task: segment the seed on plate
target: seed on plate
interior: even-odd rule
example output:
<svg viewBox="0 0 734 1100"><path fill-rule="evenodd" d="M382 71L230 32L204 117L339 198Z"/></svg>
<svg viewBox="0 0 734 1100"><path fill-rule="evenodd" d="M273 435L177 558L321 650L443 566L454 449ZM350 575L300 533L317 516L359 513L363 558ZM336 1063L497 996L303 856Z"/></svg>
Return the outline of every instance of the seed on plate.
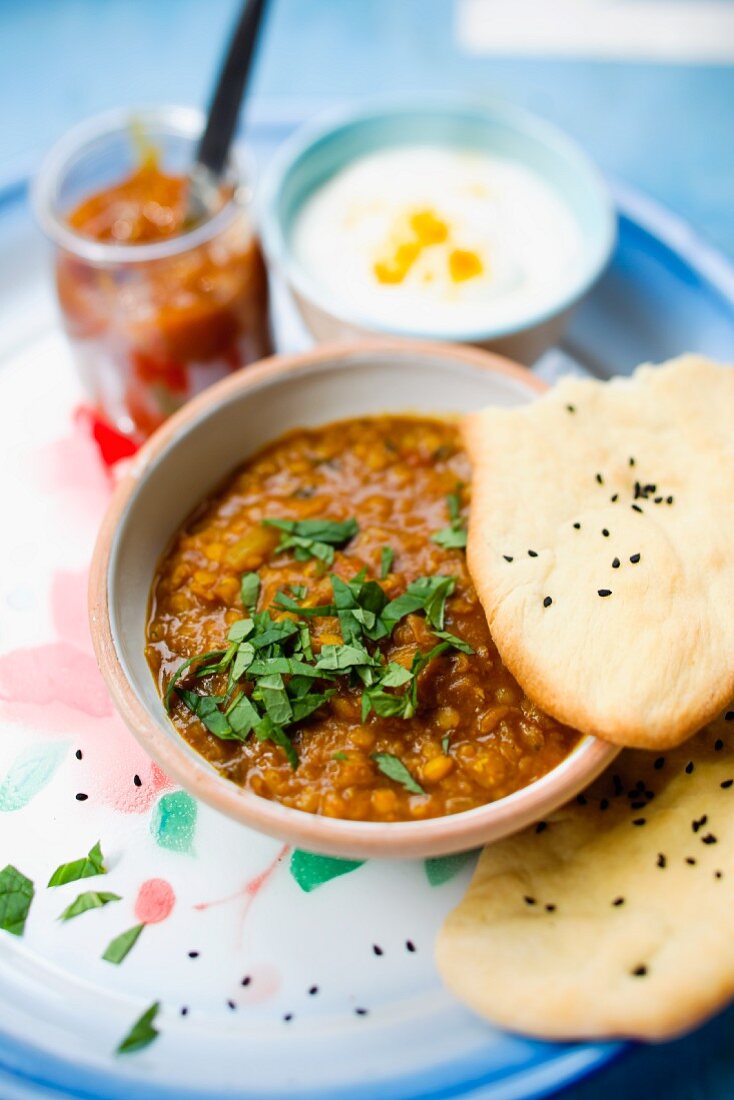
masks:
<svg viewBox="0 0 734 1100"><path fill-rule="evenodd" d="M625 900L624 897L621 896L614 899L612 903L613 907L618 907L624 904Z"/></svg>
<svg viewBox="0 0 734 1100"><path fill-rule="evenodd" d="M579 522L575 522L573 525L574 529L578 530L581 528L581 524Z"/></svg>
<svg viewBox="0 0 734 1100"><path fill-rule="evenodd" d="M552 599L550 596L546 596L543 601L543 606L547 608L548 607L552 604Z"/></svg>
<svg viewBox="0 0 734 1100"><path fill-rule="evenodd" d="M524 896L524 900L527 905L533 906L537 903L535 898L528 896Z"/></svg>
<svg viewBox="0 0 734 1100"><path fill-rule="evenodd" d="M687 864L692 866L696 864L696 862L695 858L690 857L686 857L685 861L686 863Z"/></svg>
<svg viewBox="0 0 734 1100"><path fill-rule="evenodd" d="M513 560L513 556L503 555L505 561L510 562L510 564Z"/></svg>
<svg viewBox="0 0 734 1100"><path fill-rule="evenodd" d="M569 413L575 413L576 409L574 405L568 404L567 403L566 408Z"/></svg>
<svg viewBox="0 0 734 1100"><path fill-rule="evenodd" d="M729 789L734 783L734 779L726 779L728 780L722 781L720 785L722 789Z"/></svg>
<svg viewBox="0 0 734 1100"><path fill-rule="evenodd" d="M529 549L528 551L528 555L533 558L538 556L537 552L533 550Z"/></svg>
<svg viewBox="0 0 734 1100"><path fill-rule="evenodd" d="M657 867L661 868L665 868L667 865L667 858L663 853L659 853L657 857Z"/></svg>
<svg viewBox="0 0 734 1100"><path fill-rule="evenodd" d="M729 722L734 721L734 710L730 710L725 713L725 721Z"/></svg>
<svg viewBox="0 0 734 1100"><path fill-rule="evenodd" d="M634 826L644 826L646 823L646 819L643 817L631 820Z"/></svg>
<svg viewBox="0 0 734 1100"><path fill-rule="evenodd" d="M641 560L641 553L636 553L631 555L629 559L631 563L636 564Z"/></svg>
<svg viewBox="0 0 734 1100"><path fill-rule="evenodd" d="M648 971L646 965L639 965L632 971L632 975L636 977L642 977L647 975Z"/></svg>
<svg viewBox="0 0 734 1100"><path fill-rule="evenodd" d="M610 498L611 502L617 502L619 498L619 494L618 493L614 493Z"/></svg>
<svg viewBox="0 0 734 1100"><path fill-rule="evenodd" d="M608 589L598 589L598 595L603 598L611 595L612 591Z"/></svg>
<svg viewBox="0 0 734 1100"><path fill-rule="evenodd" d="M718 841L716 836L710 833L705 836L701 838L702 842L706 845L711 845L717 843Z"/></svg>
<svg viewBox="0 0 734 1100"><path fill-rule="evenodd" d="M604 528L601 533L605 537L609 537L610 533L608 529Z"/></svg>
<svg viewBox="0 0 734 1100"><path fill-rule="evenodd" d="M639 506L638 505L633 503L630 507L637 512L642 513L643 513L643 509Z"/></svg>
<svg viewBox="0 0 734 1100"><path fill-rule="evenodd" d="M665 757L661 756L654 761L653 767L657 770L659 770L663 768L665 764Z"/></svg>
<svg viewBox="0 0 734 1100"><path fill-rule="evenodd" d="M724 741L718 738L714 744L714 748L717 752L721 751L724 747Z"/></svg>
<svg viewBox="0 0 734 1100"><path fill-rule="evenodd" d="M695 765L693 761L689 761L685 768L686 774L691 775L694 770Z"/></svg>
<svg viewBox="0 0 734 1100"><path fill-rule="evenodd" d="M620 567L620 562L619 558L615 557L613 560L612 564L612 568L616 569Z"/></svg>
<svg viewBox="0 0 734 1100"><path fill-rule="evenodd" d="M628 463L630 467L634 467L635 465L635 461L634 457L630 457L628 461Z"/></svg>
<svg viewBox="0 0 734 1100"><path fill-rule="evenodd" d="M603 478L601 473L596 473L596 480L600 485L604 483Z"/></svg>

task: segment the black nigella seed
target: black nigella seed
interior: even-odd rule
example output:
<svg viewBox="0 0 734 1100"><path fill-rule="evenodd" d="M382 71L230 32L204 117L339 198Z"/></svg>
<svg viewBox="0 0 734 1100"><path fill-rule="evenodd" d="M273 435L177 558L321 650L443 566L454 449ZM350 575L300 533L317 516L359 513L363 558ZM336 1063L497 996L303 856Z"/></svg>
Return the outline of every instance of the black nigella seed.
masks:
<svg viewBox="0 0 734 1100"><path fill-rule="evenodd" d="M715 835L710 833L705 836L701 838L703 844L708 845L716 844L718 841Z"/></svg>
<svg viewBox="0 0 734 1100"><path fill-rule="evenodd" d="M230 1009L231 1010L235 1010L237 1006L236 1007L236 1003L232 1000L227 1000L227 1004Z"/></svg>
<svg viewBox="0 0 734 1100"><path fill-rule="evenodd" d="M637 818L632 820L632 824L635 826L642 826L646 824L646 820L643 816L643 818Z"/></svg>
<svg viewBox="0 0 734 1100"><path fill-rule="evenodd" d="M552 599L550 596L546 596L543 601L543 605L545 608L549 607L552 603Z"/></svg>
<svg viewBox="0 0 734 1100"><path fill-rule="evenodd" d="M528 556L533 557L533 558L538 556L537 552L534 551L529 549L528 552Z"/></svg>
<svg viewBox="0 0 734 1100"><path fill-rule="evenodd" d="M576 796L576 800L579 805L583 806L587 805L587 797L582 793Z"/></svg>
<svg viewBox="0 0 734 1100"><path fill-rule="evenodd" d="M308 993L311 996L318 994L320 988L316 985L314 985L309 988Z"/></svg>
<svg viewBox="0 0 734 1100"><path fill-rule="evenodd" d="M189 1010L187 1006L182 1006L180 1010L180 1016L184 1016L188 1015Z"/></svg>
<svg viewBox="0 0 734 1100"><path fill-rule="evenodd" d="M633 503L630 507L637 512L642 513L643 509L638 505Z"/></svg>
<svg viewBox="0 0 734 1100"><path fill-rule="evenodd" d="M642 977L647 975L648 971L646 965L639 965L632 971L632 975L636 977Z"/></svg>
<svg viewBox="0 0 734 1100"><path fill-rule="evenodd" d="M567 403L566 408L569 413L575 413L576 409L574 405L568 404Z"/></svg>
<svg viewBox="0 0 734 1100"><path fill-rule="evenodd" d="M641 553L636 553L631 555L629 559L631 563L636 564L641 560Z"/></svg>
<svg viewBox="0 0 734 1100"><path fill-rule="evenodd" d="M612 564L612 568L616 569L620 567L620 559L616 557L613 560Z"/></svg>
<svg viewBox="0 0 734 1100"><path fill-rule="evenodd" d="M673 496L668 496L666 499L667 504L670 505L672 504L674 499Z"/></svg>
<svg viewBox="0 0 734 1100"><path fill-rule="evenodd" d="M697 833L701 827L707 823L708 819L707 815L705 813L701 818L696 820L692 821L692 829L694 833Z"/></svg>
<svg viewBox="0 0 734 1100"><path fill-rule="evenodd" d="M81 760L83 754L81 749L77 749L75 753L75 754L77 760Z"/></svg>
<svg viewBox="0 0 734 1100"><path fill-rule="evenodd" d="M634 487L634 500L638 499L644 496L643 488L637 480Z"/></svg>
<svg viewBox="0 0 734 1100"><path fill-rule="evenodd" d="M524 896L524 900L527 905L533 906L537 903L535 898L528 896Z"/></svg>
<svg viewBox="0 0 734 1100"><path fill-rule="evenodd" d="M686 857L685 861L686 863L687 864L692 866L696 864L696 862L695 858L690 857Z"/></svg>
<svg viewBox="0 0 734 1100"><path fill-rule="evenodd" d="M654 504L658 504L662 503L663 499L662 497L658 496L654 498Z"/></svg>
<svg viewBox="0 0 734 1100"><path fill-rule="evenodd" d="M724 747L724 743L722 739L717 739L714 745L715 752L721 751Z"/></svg>
<svg viewBox="0 0 734 1100"><path fill-rule="evenodd" d="M722 781L720 785L722 789L728 789L734 784L734 780L730 779L726 779L728 780Z"/></svg>
<svg viewBox="0 0 734 1100"><path fill-rule="evenodd" d="M685 768L686 774L691 775L694 770L695 765L693 761L689 761Z"/></svg>
<svg viewBox="0 0 734 1100"><path fill-rule="evenodd" d="M618 493L614 493L611 497L610 499L613 503L618 501L619 497Z"/></svg>
<svg viewBox="0 0 734 1100"><path fill-rule="evenodd" d="M620 796L623 792L623 786L621 778L617 773L613 777L614 792L615 796Z"/></svg>
<svg viewBox="0 0 734 1100"><path fill-rule="evenodd" d="M188 952L188 957L192 959L198 958L200 954L198 950L193 950Z"/></svg>
<svg viewBox="0 0 734 1100"><path fill-rule="evenodd" d="M654 792L653 792L649 790L645 790L645 795L649 802L651 800L655 797Z"/></svg>
<svg viewBox="0 0 734 1100"><path fill-rule="evenodd" d="M609 537L609 533L610 534L608 529L604 528L601 533L602 533L603 537Z"/></svg>
<svg viewBox="0 0 734 1100"><path fill-rule="evenodd" d="M663 768L665 764L665 758L662 756L656 759L653 766L657 771Z"/></svg>
<svg viewBox="0 0 734 1100"><path fill-rule="evenodd" d="M503 555L505 561L510 562L510 564L513 560L513 556Z"/></svg>
<svg viewBox="0 0 734 1100"><path fill-rule="evenodd" d="M718 870L714 872L714 875L715 879L719 879L719 880L723 877L723 873L719 870Z"/></svg>
<svg viewBox="0 0 734 1100"><path fill-rule="evenodd" d="M359 1016L365 1016L368 1014L368 1010L363 1007L356 1007L355 1010L355 1014Z"/></svg>
<svg viewBox="0 0 734 1100"><path fill-rule="evenodd" d="M601 473L596 473L596 480L599 485L603 484L603 478Z"/></svg>
<svg viewBox="0 0 734 1100"><path fill-rule="evenodd" d="M635 461L634 457L630 457L628 461L628 463L630 467L634 467L635 465Z"/></svg>
<svg viewBox="0 0 734 1100"><path fill-rule="evenodd" d="M247 975L241 980L241 984L244 988L245 987L249 986L251 983L251 976Z"/></svg>
<svg viewBox="0 0 734 1100"><path fill-rule="evenodd" d="M85 793L81 793L81 792L76 794L76 800L82 802L87 800L89 796Z"/></svg>
<svg viewBox="0 0 734 1100"><path fill-rule="evenodd" d="M556 911L556 905L552 903L545 904L545 908L547 912L552 912Z"/></svg>
<svg viewBox="0 0 734 1100"><path fill-rule="evenodd" d="M603 598L609 596L612 594L611 590L607 589L598 589L598 595Z"/></svg>
<svg viewBox="0 0 734 1100"><path fill-rule="evenodd" d="M541 821L536 824L535 831L537 835L545 831L548 827L547 822Z"/></svg>
<svg viewBox="0 0 734 1100"><path fill-rule="evenodd" d="M601 811L605 811L608 809L610 804L608 799L605 798L600 801L599 808Z"/></svg>
<svg viewBox="0 0 734 1100"><path fill-rule="evenodd" d="M372 948L373 952L376 956L383 956L383 950L378 944L373 944Z"/></svg>
<svg viewBox="0 0 734 1100"><path fill-rule="evenodd" d="M734 721L734 711L731 710L726 712L724 717L725 721L729 722Z"/></svg>
<svg viewBox="0 0 734 1100"><path fill-rule="evenodd" d="M666 857L663 853L659 853L657 857L657 866L660 868L665 868L667 865L667 861Z"/></svg>
<svg viewBox="0 0 734 1100"><path fill-rule="evenodd" d="M614 899L612 903L613 907L618 907L624 904L625 900L624 897L621 896Z"/></svg>
<svg viewBox="0 0 734 1100"><path fill-rule="evenodd" d="M293 1018L293 1014L291 1013L286 1013L283 1017L284 1022L291 1022Z"/></svg>
<svg viewBox="0 0 734 1100"><path fill-rule="evenodd" d="M407 940L405 945L408 952L414 953L417 950L412 940Z"/></svg>
<svg viewBox="0 0 734 1100"><path fill-rule="evenodd" d="M575 522L573 525L574 529L578 530L581 528L581 524L579 522Z"/></svg>
<svg viewBox="0 0 734 1100"><path fill-rule="evenodd" d="M133 782L136 787L141 787L142 785L142 781L139 775L135 774L133 778Z"/></svg>

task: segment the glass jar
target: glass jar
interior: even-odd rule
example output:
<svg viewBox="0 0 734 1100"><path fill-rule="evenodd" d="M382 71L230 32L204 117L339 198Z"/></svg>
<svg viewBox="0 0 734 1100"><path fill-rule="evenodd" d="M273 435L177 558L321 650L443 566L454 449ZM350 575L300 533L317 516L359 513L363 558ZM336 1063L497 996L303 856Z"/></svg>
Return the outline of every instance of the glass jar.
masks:
<svg viewBox="0 0 734 1100"><path fill-rule="evenodd" d="M166 174L184 176L192 163L204 118L198 110L178 107L164 107L139 111L119 110L93 118L70 131L49 153L34 184L33 203L40 225L56 247L55 264L56 287L64 323L84 385L99 412L120 431L141 440L190 397L231 372L272 351L266 270L250 214L251 192L241 154L235 149L223 185L223 204L211 217L189 230L144 244L99 240L73 229L68 218L83 200L115 186L140 168L140 144L155 152L156 162Z"/></svg>

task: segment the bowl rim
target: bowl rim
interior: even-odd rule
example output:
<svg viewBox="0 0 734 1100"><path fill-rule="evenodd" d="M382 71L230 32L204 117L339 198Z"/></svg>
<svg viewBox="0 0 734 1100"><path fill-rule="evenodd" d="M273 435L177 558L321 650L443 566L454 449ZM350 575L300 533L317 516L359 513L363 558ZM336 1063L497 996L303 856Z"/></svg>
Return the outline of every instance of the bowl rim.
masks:
<svg viewBox="0 0 734 1100"><path fill-rule="evenodd" d="M411 822L363 822L315 815L268 800L229 781L193 750L171 725L165 728L140 699L117 650L110 610L116 537L147 476L165 459L168 448L247 390L286 379L303 370L326 363L349 369L355 357L396 355L424 359L438 358L510 377L538 395L548 390L547 385L513 362L490 352L428 342L380 339L325 344L307 352L272 356L213 385L178 411L156 431L131 460L114 491L96 540L89 575L89 623L97 662L117 711L138 741L169 776L196 797L230 817L257 830L317 852L344 858L408 858L441 855L469 849L516 831L579 793L608 765L620 749L591 737L584 737L576 748L548 774L507 797L463 813Z"/></svg>
<svg viewBox="0 0 734 1100"><path fill-rule="evenodd" d="M351 105L326 110L302 125L281 145L268 164L256 200L257 220L265 253L272 267L303 298L328 315L371 334L480 344L519 334L538 327L569 310L584 296L606 267L616 241L617 221L613 199L601 172L579 144L552 123L524 108L494 96L482 97L459 94L437 96L418 93L396 96L387 93L373 96ZM366 123L397 114L457 116L462 115L501 120L530 139L561 155L578 175L585 178L598 203L600 215L599 230L593 249L584 239L583 260L576 275L552 304L528 313L524 321L469 328L457 333L389 323L334 302L328 291L296 262L278 211L281 192L290 173L320 141Z"/></svg>

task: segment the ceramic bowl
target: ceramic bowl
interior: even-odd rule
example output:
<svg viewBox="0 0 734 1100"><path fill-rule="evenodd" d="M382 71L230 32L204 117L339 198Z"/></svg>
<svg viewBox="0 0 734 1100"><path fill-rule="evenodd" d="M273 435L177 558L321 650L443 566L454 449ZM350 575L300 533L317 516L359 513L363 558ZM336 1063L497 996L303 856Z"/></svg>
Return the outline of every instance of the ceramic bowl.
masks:
<svg viewBox="0 0 734 1100"><path fill-rule="evenodd" d="M585 787L614 757L616 749L587 737L556 769L528 787L494 803L453 816L406 823L353 822L309 814L263 798L228 781L180 737L166 715L144 655L148 597L156 565L175 531L199 502L250 454L291 428L321 424L348 417L389 412L460 413L491 403L510 407L531 400L546 387L518 365L475 350L403 341L379 341L321 348L301 355L277 357L240 371L194 399L162 426L135 456L117 488L98 537L90 578L90 623L98 662L115 704L131 731L167 774L195 796L246 825L311 851L347 857L424 857L468 849L506 835L538 819Z"/></svg>
<svg viewBox="0 0 734 1100"><path fill-rule="evenodd" d="M300 129L281 149L266 172L258 206L261 235L270 263L286 283L311 334L319 341L352 338L378 332L403 337L441 339L446 337L439 328L419 331L380 324L360 313L359 304L338 301L295 260L291 246L292 229L304 201L324 182L357 158L384 148L432 144L491 153L519 162L539 175L568 205L579 226L583 253L571 272L559 280L553 305L539 312L529 312L521 324L452 333L451 339L484 347L528 364L559 339L575 305L590 288L608 262L616 235L616 219L611 200L599 173L582 151L565 135L546 122L514 106L487 99L477 103L419 98L381 99L369 105L328 115Z"/></svg>

